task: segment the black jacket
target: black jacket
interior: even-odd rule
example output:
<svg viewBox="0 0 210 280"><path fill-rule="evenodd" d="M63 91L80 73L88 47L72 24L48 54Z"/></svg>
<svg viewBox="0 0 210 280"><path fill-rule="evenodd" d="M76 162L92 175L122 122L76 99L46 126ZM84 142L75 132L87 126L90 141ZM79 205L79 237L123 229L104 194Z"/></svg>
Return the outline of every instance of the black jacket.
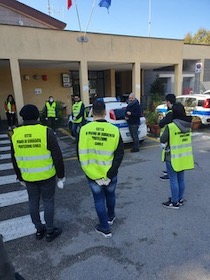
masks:
<svg viewBox="0 0 210 280"><path fill-rule="evenodd" d="M51 154L55 168L57 177L59 178L63 178L65 176L64 165L62 154L55 135L54 136L54 132L49 128L47 128L47 148L51 153ZM23 181L20 170L17 165L17 163L14 154L14 150L12 142L11 143L11 157L14 169L18 180ZM39 123L36 121L25 121L23 125L35 125Z"/></svg>
<svg viewBox="0 0 210 280"><path fill-rule="evenodd" d="M126 110L125 115L128 119L127 120L128 125L140 125L140 118L142 114L141 105L140 105L138 100L136 98L134 101L128 104ZM130 111L131 113L131 115L128 115L127 112Z"/></svg>

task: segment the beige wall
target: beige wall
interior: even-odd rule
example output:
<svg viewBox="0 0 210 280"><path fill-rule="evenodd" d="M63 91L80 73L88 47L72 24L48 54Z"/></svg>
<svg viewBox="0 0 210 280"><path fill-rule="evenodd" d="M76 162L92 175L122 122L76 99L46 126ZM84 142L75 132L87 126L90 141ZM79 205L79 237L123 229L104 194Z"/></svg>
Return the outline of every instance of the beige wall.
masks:
<svg viewBox="0 0 210 280"><path fill-rule="evenodd" d="M88 43L81 43L76 39L82 34L75 32L43 29L20 26L14 26L0 25L1 42L0 43L0 59L10 59L14 62L16 60L20 62L26 60L34 61L39 60L47 61L80 62L80 69L82 73L81 90L81 96L85 98L85 103L88 103L87 90L87 75L84 75L86 70L86 64L90 65L94 63L99 65L105 63L115 63L135 65L135 69L149 67L167 65L177 65L177 90L181 92L181 69L183 58L183 53L189 53L181 40L161 39L138 37L87 33ZM48 69L24 69L20 66L21 79L24 103L33 103L41 109L45 101L49 95L53 95L55 99L63 101L67 105L68 114L71 106L70 89L61 87L61 73L66 71L67 69L52 68ZM132 75L131 70L121 75L126 75L126 79L122 78L123 82L122 86L124 90L129 92L135 89L129 87L139 86L140 77ZM116 83L113 80L114 72L106 69L108 78L105 85L105 95L113 92ZM48 81L30 79L29 81L23 80L23 76L43 75L44 74L48 75ZM4 90L0 91L0 98L5 97L12 88L11 82L7 85L3 85ZM2 81L10 80L10 76L8 68L3 74ZM35 95L33 91L36 88L41 88L43 93L40 95ZM137 96L140 99L140 90ZM128 84L128 80L132 81ZM18 85L18 92L20 88Z"/></svg>
<svg viewBox="0 0 210 280"><path fill-rule="evenodd" d="M66 88L62 87L61 73L67 73L66 69L32 69L34 70L28 69L21 69L21 79L22 87L24 94L24 104L30 103L35 105L41 110L49 96L52 95L55 100L63 101L67 108L69 114L71 107L71 95L70 88ZM40 89L42 90L42 94L34 94L35 89ZM28 80L24 80L24 75L27 75L31 78ZM47 79L45 82L42 78L42 75L47 75ZM34 79L34 75L38 75L38 79Z"/></svg>

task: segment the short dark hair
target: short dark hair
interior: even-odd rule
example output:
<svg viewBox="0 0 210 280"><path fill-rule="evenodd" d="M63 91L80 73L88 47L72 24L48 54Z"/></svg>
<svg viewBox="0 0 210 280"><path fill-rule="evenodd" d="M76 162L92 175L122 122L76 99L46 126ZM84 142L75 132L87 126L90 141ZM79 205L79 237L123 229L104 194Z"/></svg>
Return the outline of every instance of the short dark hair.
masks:
<svg viewBox="0 0 210 280"><path fill-rule="evenodd" d="M103 115L104 112L106 108L105 105L104 101L101 99L97 99L93 104L93 114L96 115Z"/></svg>
<svg viewBox="0 0 210 280"><path fill-rule="evenodd" d="M171 102L169 103L174 104L176 101L176 96L173 94L168 94L165 96L165 100Z"/></svg>

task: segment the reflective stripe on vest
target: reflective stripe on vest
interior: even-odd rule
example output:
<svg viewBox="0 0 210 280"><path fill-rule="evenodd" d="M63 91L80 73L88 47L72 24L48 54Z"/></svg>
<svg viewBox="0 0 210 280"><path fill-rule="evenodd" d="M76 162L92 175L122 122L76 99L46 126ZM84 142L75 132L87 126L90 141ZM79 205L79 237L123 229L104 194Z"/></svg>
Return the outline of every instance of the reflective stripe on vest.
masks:
<svg viewBox="0 0 210 280"><path fill-rule="evenodd" d="M47 110L47 117L54 117L55 119L56 115L56 102L54 101L51 105L47 100L46 104Z"/></svg>
<svg viewBox="0 0 210 280"><path fill-rule="evenodd" d="M192 150L191 133L191 131L184 133L178 128L176 124L172 123L168 124L169 130L169 138L170 146L171 158L171 162L173 169L177 172L194 168L194 162Z"/></svg>
<svg viewBox="0 0 210 280"><path fill-rule="evenodd" d="M80 102L76 102L73 106L72 109L73 113L73 117L77 117L79 114L81 110L82 105L82 101L78 101ZM83 117L82 115L79 119L73 120L71 121L74 123L81 123L83 119Z"/></svg>
<svg viewBox="0 0 210 280"><path fill-rule="evenodd" d="M30 182L45 180L53 177L56 173L52 158L51 153L47 148L47 127L38 124L36 125L29 125L16 128L12 137L12 142L14 149L14 153L17 163L19 169L20 169L23 180Z"/></svg>
<svg viewBox="0 0 210 280"><path fill-rule="evenodd" d="M107 173L112 165L115 150L116 150L119 142L120 134L119 129L113 125L107 122L100 122L94 121L87 124L81 128L80 132L79 143L78 148L79 146L79 158L81 166L84 172L90 179L95 180L102 178L107 178Z"/></svg>

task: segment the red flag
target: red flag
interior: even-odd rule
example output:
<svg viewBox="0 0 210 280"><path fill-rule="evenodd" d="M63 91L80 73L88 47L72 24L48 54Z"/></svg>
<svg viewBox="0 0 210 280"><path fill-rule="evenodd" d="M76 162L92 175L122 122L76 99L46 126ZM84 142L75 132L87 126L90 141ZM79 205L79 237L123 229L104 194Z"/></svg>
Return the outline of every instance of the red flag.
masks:
<svg viewBox="0 0 210 280"><path fill-rule="evenodd" d="M70 8L72 5L72 0L67 0L67 9L71 9Z"/></svg>

